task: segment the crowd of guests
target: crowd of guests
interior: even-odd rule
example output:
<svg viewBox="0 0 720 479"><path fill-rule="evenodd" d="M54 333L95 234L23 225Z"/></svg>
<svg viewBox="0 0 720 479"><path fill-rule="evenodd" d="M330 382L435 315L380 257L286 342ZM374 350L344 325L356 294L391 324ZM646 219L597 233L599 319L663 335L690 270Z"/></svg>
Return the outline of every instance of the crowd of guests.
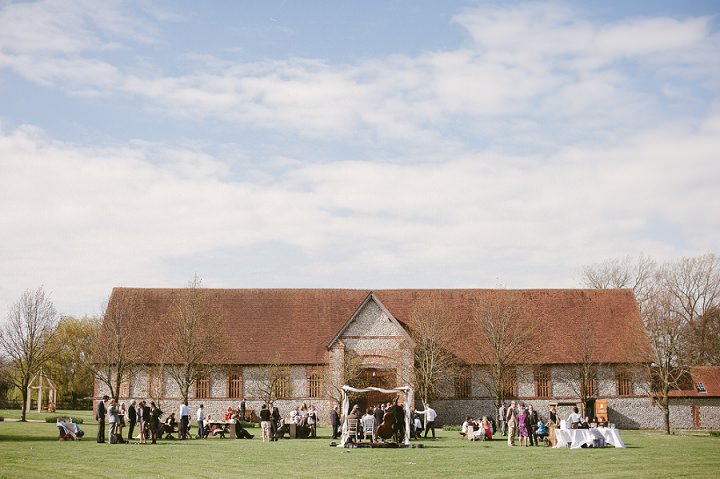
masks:
<svg viewBox="0 0 720 479"><path fill-rule="evenodd" d="M526 407L523 402L512 401L509 407L504 402L499 411L501 422L501 434L507 435L508 446L515 447L515 436L519 437L519 446L536 446L548 440L549 444L554 444L554 436L555 428L559 427L561 423L558 417L556 406L550 404L546 422L541 419L531 404ZM593 426L604 427L608 425L606 420L600 420L596 417L591 418L580 416L578 407L573 407L573 411L566 420L568 428L589 428Z"/></svg>
<svg viewBox="0 0 720 479"><path fill-rule="evenodd" d="M381 437L381 439L392 439L398 443L404 441L406 424L406 416L408 416L410 429L409 434L410 438L419 439L424 431L425 439L430 431L435 439L435 421L437 417L436 411L428 404L424 404L424 410L417 410L411 406L408 412L405 406L397 396L393 402L380 403L366 409L363 415L358 405L354 405L345 420L349 424L355 420L357 425L356 432L349 437L350 441L366 440L375 441L384 434L390 437ZM340 420L337 406L331 413L331 426L333 434L333 439L337 439L341 428Z"/></svg>
<svg viewBox="0 0 720 479"><path fill-rule="evenodd" d="M189 406L187 401L180 405L178 415L173 412L163 419L164 412L152 401L141 400L138 404L134 399L128 406L123 402L118 403L106 395L97 405L95 418L98 422L97 443L103 443L116 444L127 443L137 440L139 444L147 444L149 439L152 444L156 444L158 438L175 439L175 433L180 440L186 440L191 438L190 429L192 423ZM237 439L251 439L255 437L245 429L242 424L245 417L245 399L237 409L229 407L224 420L218 421L214 420L205 412L204 405L200 404L195 415L197 426L197 438L205 438L211 435L224 437L229 432L232 425ZM128 430L126 440L123 432L126 426ZM108 424L107 441L106 440L106 419Z"/></svg>

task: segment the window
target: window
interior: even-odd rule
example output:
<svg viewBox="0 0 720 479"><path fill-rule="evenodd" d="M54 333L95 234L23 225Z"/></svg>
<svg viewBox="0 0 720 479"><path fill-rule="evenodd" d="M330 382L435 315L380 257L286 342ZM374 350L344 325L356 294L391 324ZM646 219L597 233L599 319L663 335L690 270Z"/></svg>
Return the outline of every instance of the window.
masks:
<svg viewBox="0 0 720 479"><path fill-rule="evenodd" d="M130 372L126 371L123 375L120 386L119 393L119 397L128 398L130 397Z"/></svg>
<svg viewBox="0 0 720 479"><path fill-rule="evenodd" d="M459 373L455 378L455 397L459 399L467 399L471 397L472 393L472 381L471 372L466 369L459 372Z"/></svg>
<svg viewBox="0 0 720 479"><path fill-rule="evenodd" d="M243 397L243 378L241 370L231 370L228 374L227 392L228 398L237 399Z"/></svg>
<svg viewBox="0 0 720 479"><path fill-rule="evenodd" d="M616 373L617 385L617 391L619 396L632 396L632 384L630 376L627 372L621 371Z"/></svg>
<svg viewBox="0 0 720 479"><path fill-rule="evenodd" d="M154 399L162 397L164 394L164 378L159 368L152 368L147 370L147 386L148 396Z"/></svg>
<svg viewBox="0 0 720 479"><path fill-rule="evenodd" d="M320 370L316 367L308 367L307 370L308 373L307 378L307 397L312 398L317 398L322 397L322 374Z"/></svg>
<svg viewBox="0 0 720 479"><path fill-rule="evenodd" d="M707 392L703 382L696 382L695 385L698 393L705 393Z"/></svg>
<svg viewBox="0 0 720 479"><path fill-rule="evenodd" d="M552 393L551 374L549 368L542 367L544 368L537 368L534 372L535 392L535 396L542 398L547 398L551 397Z"/></svg>
<svg viewBox="0 0 720 479"><path fill-rule="evenodd" d="M587 390L587 397L593 397L597 396L597 384L596 377L593 376L588 379Z"/></svg>
<svg viewBox="0 0 720 479"><path fill-rule="evenodd" d="M501 387L502 397L506 399L509 398L517 398L517 380L516 371L514 369L506 371L504 380L502 382Z"/></svg>
<svg viewBox="0 0 720 479"><path fill-rule="evenodd" d="M290 387L289 374L282 374L277 376L273 382L272 388L273 396L276 398L285 398L289 397Z"/></svg>
<svg viewBox="0 0 720 479"><path fill-rule="evenodd" d="M210 380L207 374L202 373L195 376L195 399L202 399L210 397Z"/></svg>

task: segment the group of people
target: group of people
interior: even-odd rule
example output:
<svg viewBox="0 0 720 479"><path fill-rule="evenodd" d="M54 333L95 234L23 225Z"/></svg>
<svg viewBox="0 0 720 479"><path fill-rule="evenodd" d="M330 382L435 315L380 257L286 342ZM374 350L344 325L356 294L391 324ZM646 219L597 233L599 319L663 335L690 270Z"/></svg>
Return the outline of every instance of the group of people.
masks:
<svg viewBox="0 0 720 479"><path fill-rule="evenodd" d="M504 422L501 426L503 430L507 427L508 446L515 447L515 436L518 435L520 446L534 446L538 445L538 439L537 431L540 420L538 415L532 405L525 406L524 402L517 403L513 400L508 408L503 404L500 409L500 417L504 418Z"/></svg>
<svg viewBox="0 0 720 479"><path fill-rule="evenodd" d="M106 417L109 425L107 443L112 444L126 443L132 440L136 425L138 426L140 443L145 444L149 438L154 445L158 436L163 434L164 428L159 419L163 413L154 401L147 402L143 400L138 403L132 401L127 409L124 402L119 403L105 395L97 406L95 418L98 422L97 443L105 443L105 423ZM128 426L128 437L127 442L123 436L123 429Z"/></svg>
<svg viewBox="0 0 720 479"><path fill-rule="evenodd" d="M139 444L147 444L148 439L155 445L158 438L175 439L174 434L178 434L180 440L186 440L191 437L190 432L191 419L189 406L187 401L181 404L178 412L179 420L175 413L171 413L162 421L163 412L154 402L142 400L137 404L134 399L127 408L124 402L119 403L105 395L102 400L98 402L95 418L98 422L97 443L117 444L132 442L134 438L139 440ZM210 435L220 435L224 437L225 433L229 432L228 426L234 421L235 437L241 439L250 439L255 437L242 427L242 419L245 414L244 407L245 399L237 409L229 408L230 414L224 422L214 421L205 412L203 403L196 411L198 438L204 438ZM124 427L128 428L127 440L124 437ZM106 419L109 426L106 439ZM139 434L134 436L136 426Z"/></svg>
<svg viewBox="0 0 720 479"><path fill-rule="evenodd" d="M358 425L356 434L350 440L368 439L374 441L379 437L383 439L392 439L398 443L404 441L406 424L406 415L409 415L409 436L414 439L419 439L424 430L424 438L431 430L433 439L435 438L435 421L437 417L437 412L426 403L423 410L417 410L411 406L408 412L397 396L394 401L390 402L377 404L373 407L368 407L363 415L358 404L354 405L345 420L349 425L352 420ZM331 412L331 426L333 434L333 439L337 439L341 429L340 418L337 405Z"/></svg>
<svg viewBox="0 0 720 479"><path fill-rule="evenodd" d="M464 437L471 441L477 441L492 440L492 437L495 430L494 422L486 416L479 417L475 420L471 416L467 416L465 421L463 422L460 434Z"/></svg>

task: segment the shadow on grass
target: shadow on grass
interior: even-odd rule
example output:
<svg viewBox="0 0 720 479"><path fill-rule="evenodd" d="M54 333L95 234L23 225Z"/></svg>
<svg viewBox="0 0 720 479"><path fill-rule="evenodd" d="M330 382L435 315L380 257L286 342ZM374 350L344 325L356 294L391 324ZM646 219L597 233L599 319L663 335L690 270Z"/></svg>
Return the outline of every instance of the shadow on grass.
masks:
<svg viewBox="0 0 720 479"><path fill-rule="evenodd" d="M13 436L0 435L0 442L59 442L57 436L50 437L36 436L25 436L11 435Z"/></svg>

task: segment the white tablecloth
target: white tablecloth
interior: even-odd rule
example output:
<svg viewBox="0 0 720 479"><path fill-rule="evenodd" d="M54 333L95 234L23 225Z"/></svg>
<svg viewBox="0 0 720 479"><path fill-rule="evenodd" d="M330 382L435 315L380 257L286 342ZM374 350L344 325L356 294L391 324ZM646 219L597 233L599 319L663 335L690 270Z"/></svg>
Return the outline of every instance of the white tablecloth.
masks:
<svg viewBox="0 0 720 479"><path fill-rule="evenodd" d="M579 448L583 445L592 445L595 438L603 438L607 444L610 444L617 448L626 448L617 429L603 428L592 428L590 429L555 429L557 443L555 447L559 448L562 447Z"/></svg>

